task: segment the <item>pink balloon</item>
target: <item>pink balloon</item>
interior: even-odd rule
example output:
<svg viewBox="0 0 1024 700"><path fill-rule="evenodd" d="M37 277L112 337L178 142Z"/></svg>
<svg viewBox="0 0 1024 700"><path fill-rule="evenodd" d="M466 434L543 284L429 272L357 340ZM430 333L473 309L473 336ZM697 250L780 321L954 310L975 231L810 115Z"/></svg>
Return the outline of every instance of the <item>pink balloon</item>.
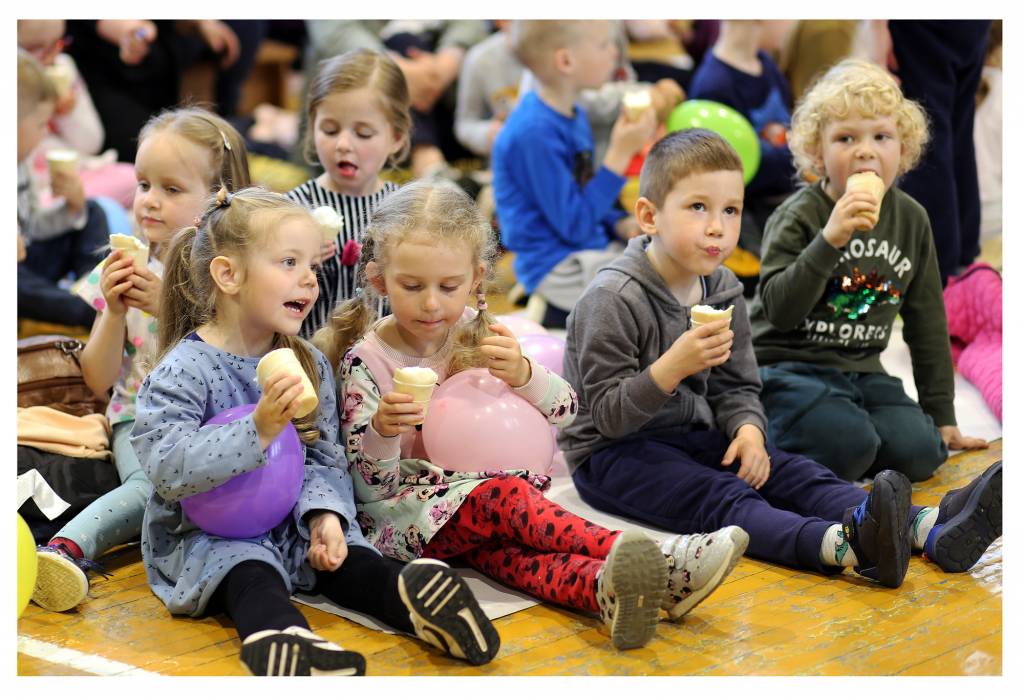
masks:
<svg viewBox="0 0 1024 700"><path fill-rule="evenodd" d="M424 447L431 462L448 470L469 471L483 471L518 468L541 474L548 474L555 448L550 426L540 412L527 401L513 392L505 382L493 376L485 369L469 369L448 378L434 392L422 431Z"/></svg>
<svg viewBox="0 0 1024 700"><path fill-rule="evenodd" d="M540 324L525 317L516 315L501 315L496 317L497 321L507 326L516 338L520 338L527 335L547 335L547 330Z"/></svg>
<svg viewBox="0 0 1024 700"><path fill-rule="evenodd" d="M527 335L518 338L523 353L528 355L545 367L558 375L563 377L563 366L565 350L565 340L552 335L547 334L543 335Z"/></svg>
<svg viewBox="0 0 1024 700"><path fill-rule="evenodd" d="M268 446L266 451L267 463L262 467L239 475L207 491L180 500L182 508L192 521L206 532L225 538L242 539L260 536L280 523L291 511L298 499L304 479L304 448L293 425L289 422L282 431ZM239 420L255 410L255 404L247 404L225 410L209 419L205 425L222 425Z"/></svg>

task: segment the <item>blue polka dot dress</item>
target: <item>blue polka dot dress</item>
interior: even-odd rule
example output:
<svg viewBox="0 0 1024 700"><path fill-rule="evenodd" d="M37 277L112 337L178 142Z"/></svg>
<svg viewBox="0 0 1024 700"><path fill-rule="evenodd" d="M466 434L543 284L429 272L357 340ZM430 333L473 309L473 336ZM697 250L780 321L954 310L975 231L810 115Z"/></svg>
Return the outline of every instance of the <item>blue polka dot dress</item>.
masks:
<svg viewBox="0 0 1024 700"><path fill-rule="evenodd" d="M333 374L324 355L312 348L319 374L318 441L305 445L305 477L297 505L283 522L262 536L244 540L220 538L202 531L183 513L179 500L212 488L241 473L257 469L266 463L251 415L226 425L200 426L215 415L231 407L258 402L262 394L255 375L259 357L241 357L216 349L193 334L175 346L145 380L138 395L132 445L155 490L147 505L142 532L143 558L150 587L173 614L203 615L209 599L230 569L244 560L262 560L278 571L291 591L312 589L316 574L306 560L310 535L303 515L312 510L330 510L339 514L349 546L370 547L357 525L352 485L343 451L338 442L339 427Z"/></svg>

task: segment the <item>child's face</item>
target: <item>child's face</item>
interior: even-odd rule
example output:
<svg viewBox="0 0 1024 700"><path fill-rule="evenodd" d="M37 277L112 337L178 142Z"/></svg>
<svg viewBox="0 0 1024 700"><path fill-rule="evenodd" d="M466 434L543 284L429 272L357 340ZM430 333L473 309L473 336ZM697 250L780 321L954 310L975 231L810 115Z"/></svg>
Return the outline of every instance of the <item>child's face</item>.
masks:
<svg viewBox="0 0 1024 700"><path fill-rule="evenodd" d="M246 250L243 281L240 293L240 303L243 325L251 335L271 336L275 333L292 336L297 335L303 322L318 297L319 291L315 271L316 259L320 250L320 236L317 226L309 216L289 216L278 223L273 230L264 234L258 245L251 246Z"/></svg>
<svg viewBox="0 0 1024 700"><path fill-rule="evenodd" d="M317 107L314 122L314 142L318 159L325 170L326 180L322 184L335 191L353 196L365 196L373 193L380 188L378 176L389 156L401 150L403 142L377 105L377 93L366 87L328 95Z"/></svg>
<svg viewBox="0 0 1024 700"><path fill-rule="evenodd" d="M476 266L469 245L446 246L424 236L413 235L391 249L382 277L377 263L370 263L366 273L379 291L387 293L400 337L412 348L437 350L443 343L448 331L459 322L468 300L483 272L483 265Z"/></svg>
<svg viewBox="0 0 1024 700"><path fill-rule="evenodd" d="M735 249L739 237L744 189L742 171L721 170L694 174L680 179L666 197L660 210L643 197L638 204L638 215L642 229L654 237L648 254L656 257L659 271L665 270L676 279L668 282L710 275Z"/></svg>
<svg viewBox="0 0 1024 700"><path fill-rule="evenodd" d="M618 52L613 35L611 22L606 20L584 21L583 33L569 49L575 63L575 75L577 87L593 89L599 88L611 78L618 59Z"/></svg>
<svg viewBox="0 0 1024 700"><path fill-rule="evenodd" d="M171 239L178 230L194 224L194 220L202 214L211 189L212 165L210 155L199 145L173 132L161 130L144 139L137 151L135 166L137 184L133 205L133 212L137 225L151 243L163 243Z"/></svg>
<svg viewBox="0 0 1024 700"><path fill-rule="evenodd" d="M902 149L896 118L891 116L873 117L851 116L844 119L831 121L823 128L818 166L827 176L825 191L832 199L837 200L845 193L847 177L857 172L872 171L883 180L886 190L892 185L898 173Z"/></svg>
<svg viewBox="0 0 1024 700"><path fill-rule="evenodd" d="M42 141L48 132L48 123L53 113L54 103L50 101L42 101L32 110L23 116L19 117L17 123L17 153L18 163L23 162Z"/></svg>

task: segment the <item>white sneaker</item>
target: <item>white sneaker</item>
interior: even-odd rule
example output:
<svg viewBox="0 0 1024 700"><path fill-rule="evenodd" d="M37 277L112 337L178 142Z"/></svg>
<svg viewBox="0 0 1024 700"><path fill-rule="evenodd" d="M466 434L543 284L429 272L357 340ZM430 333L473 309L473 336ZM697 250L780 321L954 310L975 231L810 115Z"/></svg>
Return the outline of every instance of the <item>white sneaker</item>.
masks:
<svg viewBox="0 0 1024 700"><path fill-rule="evenodd" d="M465 581L445 563L434 559L421 558L408 563L399 574L399 594L408 611L417 637L426 642L474 665L481 665L492 660L500 648L500 638L492 623L483 612Z"/></svg>
<svg viewBox="0 0 1024 700"><path fill-rule="evenodd" d="M629 530L621 533L613 544L605 563L598 574L597 599L602 619L609 628L614 646L619 649L642 647L654 636L659 614L659 607L664 597L668 572L667 561L655 541L639 530Z"/></svg>
<svg viewBox="0 0 1024 700"><path fill-rule="evenodd" d="M362 655L356 652L348 651L300 626L291 626L284 630L265 630L251 634L243 641L239 660L255 676L278 676L365 675L365 661Z"/></svg>
<svg viewBox="0 0 1024 700"><path fill-rule="evenodd" d="M729 526L708 534L676 535L663 541L660 547L669 564L668 589L662 605L672 620L678 620L713 592L739 561L749 542L749 535L739 526Z"/></svg>

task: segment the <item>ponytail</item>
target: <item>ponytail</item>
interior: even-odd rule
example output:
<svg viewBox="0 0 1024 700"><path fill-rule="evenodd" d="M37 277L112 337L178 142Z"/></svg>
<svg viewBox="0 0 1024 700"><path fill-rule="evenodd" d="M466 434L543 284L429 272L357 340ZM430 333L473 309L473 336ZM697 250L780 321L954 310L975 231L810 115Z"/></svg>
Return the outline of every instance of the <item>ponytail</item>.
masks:
<svg viewBox="0 0 1024 700"><path fill-rule="evenodd" d="M165 258L166 262L162 285L158 322L158 346L156 363L183 338L208 320L212 307L212 290L203 288L203 276L192 275L192 259L198 233L197 227L191 226L179 231L172 240Z"/></svg>

